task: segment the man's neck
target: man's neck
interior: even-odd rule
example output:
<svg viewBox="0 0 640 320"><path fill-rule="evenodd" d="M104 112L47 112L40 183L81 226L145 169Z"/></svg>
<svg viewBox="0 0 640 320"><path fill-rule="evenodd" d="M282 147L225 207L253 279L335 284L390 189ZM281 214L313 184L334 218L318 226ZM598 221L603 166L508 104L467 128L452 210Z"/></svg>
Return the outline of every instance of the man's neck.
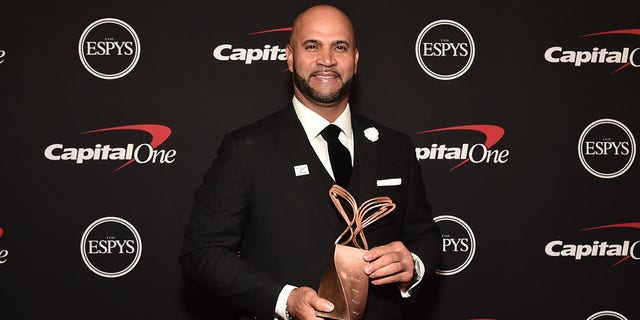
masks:
<svg viewBox="0 0 640 320"><path fill-rule="evenodd" d="M346 96L338 102L331 104L320 104L316 102L309 100L305 96L298 92L295 92L295 97L305 106L309 109L321 116L328 121L332 123L343 113L347 105L348 100L348 96Z"/></svg>

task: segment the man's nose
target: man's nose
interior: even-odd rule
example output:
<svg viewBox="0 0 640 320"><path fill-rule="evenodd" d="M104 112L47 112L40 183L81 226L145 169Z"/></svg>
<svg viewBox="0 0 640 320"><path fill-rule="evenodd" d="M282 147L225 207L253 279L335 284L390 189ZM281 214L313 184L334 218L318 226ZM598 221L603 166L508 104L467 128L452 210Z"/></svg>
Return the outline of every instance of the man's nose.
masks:
<svg viewBox="0 0 640 320"><path fill-rule="evenodd" d="M323 48L319 54L317 62L319 66L320 65L321 65L325 67L331 67L335 65L336 63L335 57L332 48Z"/></svg>

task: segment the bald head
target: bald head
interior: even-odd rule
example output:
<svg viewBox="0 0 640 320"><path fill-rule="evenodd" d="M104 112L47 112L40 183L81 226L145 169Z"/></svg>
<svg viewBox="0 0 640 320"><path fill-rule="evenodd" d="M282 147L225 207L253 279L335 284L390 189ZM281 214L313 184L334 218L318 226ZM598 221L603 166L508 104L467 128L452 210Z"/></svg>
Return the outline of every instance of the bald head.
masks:
<svg viewBox="0 0 640 320"><path fill-rule="evenodd" d="M341 11L335 7L324 5L310 7L294 20L290 41L286 48L288 68L293 73L294 93L298 100L310 109L332 122L342 113L348 102L351 81L357 70L357 65L359 54L355 44L353 27L349 18Z"/></svg>
<svg viewBox="0 0 640 320"><path fill-rule="evenodd" d="M310 32L317 32L322 31L323 33L336 32L340 32L345 35L347 41L355 48L355 38L353 26L347 15L339 9L335 7L327 5L317 5L309 8L297 16L293 23L290 41L290 45L295 41L299 41Z"/></svg>

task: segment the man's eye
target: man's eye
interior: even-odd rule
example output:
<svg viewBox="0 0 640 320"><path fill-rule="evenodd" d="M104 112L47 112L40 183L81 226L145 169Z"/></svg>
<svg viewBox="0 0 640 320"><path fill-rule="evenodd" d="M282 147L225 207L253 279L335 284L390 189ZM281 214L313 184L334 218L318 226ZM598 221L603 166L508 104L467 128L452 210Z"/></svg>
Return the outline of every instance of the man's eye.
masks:
<svg viewBox="0 0 640 320"><path fill-rule="evenodd" d="M310 50L314 50L318 48L316 45L307 45L305 48L305 49Z"/></svg>

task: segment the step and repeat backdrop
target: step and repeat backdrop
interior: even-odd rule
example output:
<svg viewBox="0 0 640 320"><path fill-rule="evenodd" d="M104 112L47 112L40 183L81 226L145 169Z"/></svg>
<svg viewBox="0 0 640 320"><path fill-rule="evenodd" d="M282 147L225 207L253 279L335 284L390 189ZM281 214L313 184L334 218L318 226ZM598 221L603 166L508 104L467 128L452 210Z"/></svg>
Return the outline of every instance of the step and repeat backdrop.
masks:
<svg viewBox="0 0 640 320"><path fill-rule="evenodd" d="M412 309L413 319L453 320L570 319L589 320L640 319L637 296L640 259L640 166L636 158L640 127L638 88L640 76L640 2L523 2L382 1L376 2L332 1L353 19L361 57L351 103L354 110L408 134L413 139L435 218L443 233L443 261L431 283L422 291ZM314 3L301 1L178 1L28 2L0 4L0 127L2 131L2 200L0 211L0 319L234 319L227 307L184 278L178 263L183 234L195 192L225 133L288 105L292 96L291 74L286 70L285 48L294 16Z"/></svg>

